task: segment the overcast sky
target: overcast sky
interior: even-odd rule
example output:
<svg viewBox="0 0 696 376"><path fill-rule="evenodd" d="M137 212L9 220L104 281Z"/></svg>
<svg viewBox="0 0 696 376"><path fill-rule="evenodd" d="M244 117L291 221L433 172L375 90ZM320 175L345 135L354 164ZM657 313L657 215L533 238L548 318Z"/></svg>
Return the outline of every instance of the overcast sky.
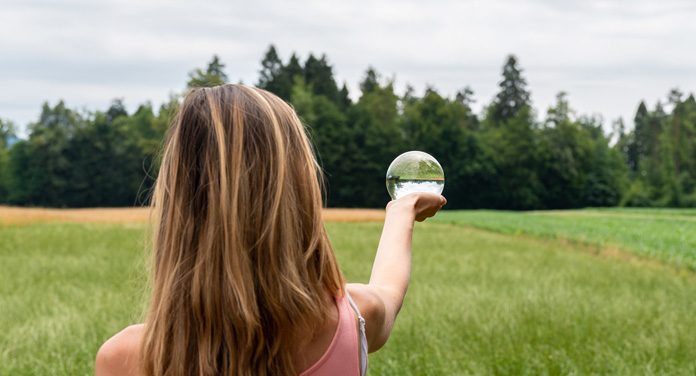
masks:
<svg viewBox="0 0 696 376"><path fill-rule="evenodd" d="M260 59L270 43L275 44L284 60L294 51L305 59L309 52L326 53L339 81L346 81L354 98L358 96L357 84L370 64L386 77L394 77L400 91L409 82L420 94L428 83L449 96L468 84L474 89L477 111L494 96L505 56L511 53L517 55L531 89L533 105L543 115L558 91L567 91L571 105L580 114L602 114L606 125L621 115L632 127L632 117L641 98L651 106L675 86L688 93L696 89L696 1L661 0L601 1L592 0L370 1L240 1L218 0L197 1L159 0L0 0L0 116L23 126L38 117L41 103L64 99L72 109L105 109L113 98L123 98L130 110L148 99L156 105L184 87L189 70L205 65L213 54L219 54L232 81L256 82Z"/></svg>

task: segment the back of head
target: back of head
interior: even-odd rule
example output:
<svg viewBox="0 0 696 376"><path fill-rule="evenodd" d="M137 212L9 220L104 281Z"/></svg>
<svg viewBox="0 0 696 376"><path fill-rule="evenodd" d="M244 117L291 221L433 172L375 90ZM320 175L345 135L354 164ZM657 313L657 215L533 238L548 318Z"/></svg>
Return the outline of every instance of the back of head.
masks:
<svg viewBox="0 0 696 376"><path fill-rule="evenodd" d="M302 332L308 332L325 318L330 302L325 299L326 294L341 294L343 281L321 220L322 201L320 183L321 175L305 130L294 111L283 101L267 91L241 85L225 85L217 87L195 89L186 96L175 121L169 131L152 202L156 222L153 248L152 293L141 357L147 375L259 375L292 373L292 346Z"/></svg>

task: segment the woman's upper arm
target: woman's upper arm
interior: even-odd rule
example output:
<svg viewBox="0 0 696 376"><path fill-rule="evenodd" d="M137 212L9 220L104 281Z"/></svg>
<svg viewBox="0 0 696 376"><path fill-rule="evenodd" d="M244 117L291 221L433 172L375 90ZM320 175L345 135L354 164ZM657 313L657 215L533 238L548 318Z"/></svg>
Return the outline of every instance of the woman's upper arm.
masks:
<svg viewBox="0 0 696 376"><path fill-rule="evenodd" d="M134 325L128 327L111 338L102 345L97 354L95 364L95 376L130 375L140 375L139 353L140 345L140 341L142 337L142 325Z"/></svg>
<svg viewBox="0 0 696 376"><path fill-rule="evenodd" d="M373 352L379 350L386 342L390 334L393 323L388 322L386 315L386 310L384 298L373 287L363 284L352 283L347 285L346 288L358 307L361 314L365 320L367 342L369 352Z"/></svg>

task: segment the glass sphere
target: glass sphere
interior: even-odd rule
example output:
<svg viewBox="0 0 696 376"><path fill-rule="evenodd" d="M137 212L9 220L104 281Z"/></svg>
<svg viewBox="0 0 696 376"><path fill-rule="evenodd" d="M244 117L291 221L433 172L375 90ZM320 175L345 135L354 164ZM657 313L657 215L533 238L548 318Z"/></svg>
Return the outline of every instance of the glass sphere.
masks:
<svg viewBox="0 0 696 376"><path fill-rule="evenodd" d="M438 194L442 193L444 187L445 179L443 169L437 160L429 154L419 151L410 151L400 155L394 159L387 170L386 179L386 184L387 190L392 199L397 199L413 192L430 192Z"/></svg>

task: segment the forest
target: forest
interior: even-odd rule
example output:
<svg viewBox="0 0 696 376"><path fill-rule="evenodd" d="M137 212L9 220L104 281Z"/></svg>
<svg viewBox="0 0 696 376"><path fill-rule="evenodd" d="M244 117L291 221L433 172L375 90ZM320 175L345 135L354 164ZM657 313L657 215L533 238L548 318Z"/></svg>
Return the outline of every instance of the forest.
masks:
<svg viewBox="0 0 696 376"><path fill-rule="evenodd" d="M359 85L360 95L351 95L345 83L339 84L334 77L334 69L327 56L310 54L303 62L294 52L288 59L281 58L272 44L261 59L257 86L269 90L292 104L307 127L325 175L327 205L333 207L383 207L389 198L385 188L385 172L392 159L406 150L423 150L438 158L446 174L445 192L449 208L482 208L520 210L615 206L668 207L696 207L696 99L672 88L665 99L650 106L636 98L637 109L631 125L616 119L607 133L599 116L579 115L573 110L564 92L559 92L554 105L544 111L532 109L531 96L519 61L512 54L504 61L497 93L479 114L472 110L474 92L466 85L454 95L446 95L429 86L420 97L411 86L398 95L393 80L382 77L373 67L367 69ZM51 207L102 207L146 205L156 174L162 141L185 90L157 107L145 102L129 114L122 99L115 99L106 110L77 111L61 101L52 105L44 102L37 120L27 125L26 139L17 138L17 126L8 119L0 118L0 204ZM205 67L190 71L186 88L220 85L229 81L223 62L215 55Z"/></svg>

